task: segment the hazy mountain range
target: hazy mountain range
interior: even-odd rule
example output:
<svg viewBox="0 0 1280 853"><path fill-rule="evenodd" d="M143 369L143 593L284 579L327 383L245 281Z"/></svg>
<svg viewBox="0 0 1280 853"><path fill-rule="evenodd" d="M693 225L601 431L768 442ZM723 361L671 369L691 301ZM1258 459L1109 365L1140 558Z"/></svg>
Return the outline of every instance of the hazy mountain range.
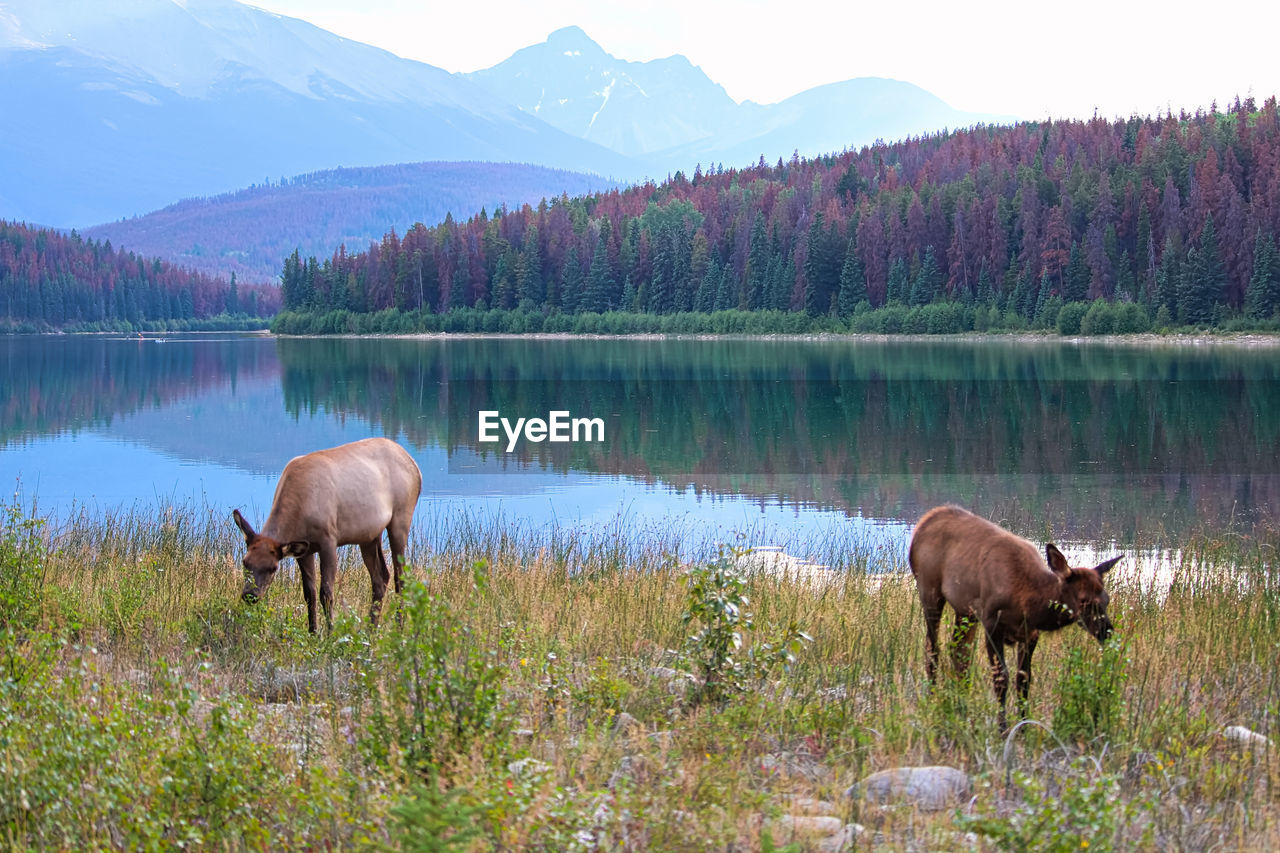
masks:
<svg viewBox="0 0 1280 853"><path fill-rule="evenodd" d="M76 228L145 214L186 198L222 195L252 185L305 185L280 179L329 169L432 161L525 163L628 181L716 163L732 166L827 151L978 122L987 117L959 112L911 84L867 77L812 89L777 104L738 103L682 55L641 63L613 58L578 28L565 28L487 70L458 75L332 34L310 24L227 0L0 0L0 163L0 218ZM501 194L511 173L489 186L479 169L475 194L483 199L537 202ZM518 182L530 191L553 196L582 182L545 185L543 175ZM360 236L363 224L329 223L331 230ZM376 224L374 233L412 224L404 219ZM356 169L376 186L399 181ZM187 246L154 247L168 258L191 249ZM244 247L204 245L215 257ZM242 200L229 195L228 217L243 209ZM419 194L435 192L424 169Z"/></svg>

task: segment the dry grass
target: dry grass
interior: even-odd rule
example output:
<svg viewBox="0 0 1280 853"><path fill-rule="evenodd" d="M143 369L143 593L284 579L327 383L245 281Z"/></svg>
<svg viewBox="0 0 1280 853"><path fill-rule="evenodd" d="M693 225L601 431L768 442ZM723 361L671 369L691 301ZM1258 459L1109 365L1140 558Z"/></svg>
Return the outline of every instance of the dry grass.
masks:
<svg viewBox="0 0 1280 853"><path fill-rule="evenodd" d="M240 541L227 519L203 509L173 508L78 518L42 532L48 548L33 556L10 534L0 567L10 573L39 562L44 582L26 623L7 615L0 717L46 716L68 736L35 738L33 724L0 745L0 836L12 847L128 847L189 837L231 848L394 846L426 826L437 840L468 826L479 832L463 849L780 849L785 839L767 824L798 797L833 803L837 817L865 825L856 846L907 850L973 847L1043 849L1263 849L1280 847L1280 764L1271 750L1242 750L1220 734L1231 723L1273 736L1280 693L1280 592L1273 541L1201 538L1185 542L1167 595L1134 582L1114 590L1112 610L1124 645L1105 656L1082 630L1046 637L1037 654L1031 716L1045 725L1020 728L1010 743L997 732L984 660L975 661L972 682L929 691L923 681L922 623L910 578L874 570L900 568L897 557L875 545L826 543L851 555L831 583L808 583L762 568L745 582L756 624L747 646L794 622L814 638L791 670L717 706L690 706L679 651L688 635L685 557L675 543L576 538L572 531L516 531L470 519L420 528L409 558L441 610L466 631L399 653L416 612L391 596L382 628L366 631L368 581L355 553L344 556L332 635L308 637L298 581L287 570L256 609L238 602ZM399 748L374 756L367 741L377 708L404 709L396 679L431 650L442 651L452 677L467 682L466 653L477 652L498 673L498 701L488 736L437 756L426 775ZM940 813L852 803L843 790L875 769L942 763L966 770L976 781L972 799ZM253 758L257 781L208 799L206 813L166 798L163 777L199 776L205 748L227 757L229 777ZM151 734L117 747L119 774L155 823L139 826L89 766L107 754L91 746L132 713ZM19 792L69 776L78 779L63 811L17 805ZM1092 729L1064 716L1072 698L1113 713ZM1098 687L1103 665L1119 673L1113 690ZM812 838L791 849L819 849ZM488 566L477 586L475 563Z"/></svg>

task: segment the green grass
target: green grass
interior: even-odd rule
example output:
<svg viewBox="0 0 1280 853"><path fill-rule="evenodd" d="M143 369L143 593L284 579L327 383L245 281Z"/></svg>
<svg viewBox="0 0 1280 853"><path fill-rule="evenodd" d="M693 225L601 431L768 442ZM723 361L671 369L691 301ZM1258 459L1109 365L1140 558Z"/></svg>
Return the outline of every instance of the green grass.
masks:
<svg viewBox="0 0 1280 853"><path fill-rule="evenodd" d="M310 637L297 576L286 570L264 602L250 609L239 601L242 540L222 512L190 507L138 509L48 523L10 506L0 531L0 846L13 849L169 849L184 844L230 849L697 850L817 849L766 829L796 796L831 801L840 817L867 827L855 842L866 849L1273 849L1280 846L1280 768L1272 750L1244 750L1221 737L1224 725L1239 724L1275 737L1280 699L1280 596L1274 537L1193 537L1184 542L1178 578L1166 597L1117 586L1111 602L1120 641L1105 650L1075 627L1041 640L1029 724L1001 738L984 660L975 660L970 682L925 689L922 622L910 577L874 573L902 568L891 548L833 537L814 551L846 554L837 583L815 586L749 573L728 597L752 618L704 624L686 614L709 613L707 579L693 598L678 536L620 542L616 531L531 530L496 519L423 519L414 532L411 593L389 597L380 629L367 629L368 580L356 553L343 554L332 634ZM841 792L873 770L917 764L949 764L975 777L974 799L940 814L851 803ZM794 627L813 638L788 666L729 668L735 690L700 691L669 670L695 669L699 627L706 636L738 632L742 655Z"/></svg>

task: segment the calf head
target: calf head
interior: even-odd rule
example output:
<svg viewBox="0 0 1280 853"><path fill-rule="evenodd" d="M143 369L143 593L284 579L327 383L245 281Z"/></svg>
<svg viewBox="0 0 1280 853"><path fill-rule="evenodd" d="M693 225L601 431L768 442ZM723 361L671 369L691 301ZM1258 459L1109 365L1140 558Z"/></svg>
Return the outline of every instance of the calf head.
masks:
<svg viewBox="0 0 1280 853"><path fill-rule="evenodd" d="M1047 544L1045 550L1048 565L1063 582L1062 592L1058 601L1065 609L1071 621L1077 622L1101 643L1105 643L1112 632L1112 624L1107 615L1109 596L1103 584L1104 576L1122 557L1112 558L1091 568L1074 568L1069 565L1065 557L1055 545Z"/></svg>
<svg viewBox="0 0 1280 853"><path fill-rule="evenodd" d="M302 541L283 543L257 533L238 510L233 510L233 519L245 537L247 552L242 562L245 572L245 583L241 598L247 603L253 603L263 596L274 579L280 562L285 557L302 557L310 551L309 543Z"/></svg>

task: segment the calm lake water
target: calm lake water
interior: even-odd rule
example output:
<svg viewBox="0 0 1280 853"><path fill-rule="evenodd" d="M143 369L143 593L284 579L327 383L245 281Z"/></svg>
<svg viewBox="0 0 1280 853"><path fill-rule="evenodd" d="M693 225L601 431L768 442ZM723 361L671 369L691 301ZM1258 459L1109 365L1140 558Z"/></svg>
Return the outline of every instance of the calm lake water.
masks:
<svg viewBox="0 0 1280 853"><path fill-rule="evenodd" d="M294 455L373 435L393 437L411 450L425 474L420 520L469 516L523 528L580 527L615 536L672 535L779 545L804 556L807 542L878 536L897 548L922 510L948 499L1008 522L1033 539L1108 540L1124 547L1173 547L1193 531L1248 530L1275 520L1280 499L1280 351L1271 347L1120 345L1050 341L781 341L767 340L281 339L250 335L170 337L163 341L73 336L0 338L0 482L54 515L183 502L225 513L238 506L260 524L282 467ZM572 443L480 442L478 412L495 411L512 422L558 410L603 422L604 441Z"/></svg>

